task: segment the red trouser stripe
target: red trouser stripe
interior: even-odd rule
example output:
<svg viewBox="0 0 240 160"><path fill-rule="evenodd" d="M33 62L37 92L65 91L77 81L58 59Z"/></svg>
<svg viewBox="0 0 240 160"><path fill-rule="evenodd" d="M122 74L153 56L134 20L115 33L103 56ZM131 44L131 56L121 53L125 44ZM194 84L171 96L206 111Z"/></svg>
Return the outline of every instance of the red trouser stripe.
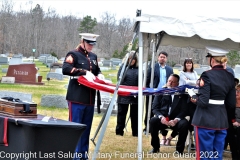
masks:
<svg viewBox="0 0 240 160"><path fill-rule="evenodd" d="M4 133L3 142L5 146L8 146L7 137L7 128L8 118L4 118Z"/></svg>
<svg viewBox="0 0 240 160"><path fill-rule="evenodd" d="M73 122L72 121L72 104L69 100L68 104L69 108L69 121Z"/></svg>
<svg viewBox="0 0 240 160"><path fill-rule="evenodd" d="M194 129L195 134L196 148L196 160L200 160L200 150L199 146L200 146L199 142L198 131L198 127L195 127L195 131Z"/></svg>

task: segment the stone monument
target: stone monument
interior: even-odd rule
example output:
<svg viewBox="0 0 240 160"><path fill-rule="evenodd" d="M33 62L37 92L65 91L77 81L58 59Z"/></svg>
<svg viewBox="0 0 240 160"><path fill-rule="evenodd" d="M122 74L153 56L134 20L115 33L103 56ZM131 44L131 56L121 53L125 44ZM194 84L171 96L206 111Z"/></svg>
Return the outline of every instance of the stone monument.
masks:
<svg viewBox="0 0 240 160"><path fill-rule="evenodd" d="M35 64L19 64L17 65L9 65L8 71L7 72L6 77L15 77L15 83L32 84L39 85L43 85L44 83L38 81L37 83L36 79L37 69L36 70Z"/></svg>

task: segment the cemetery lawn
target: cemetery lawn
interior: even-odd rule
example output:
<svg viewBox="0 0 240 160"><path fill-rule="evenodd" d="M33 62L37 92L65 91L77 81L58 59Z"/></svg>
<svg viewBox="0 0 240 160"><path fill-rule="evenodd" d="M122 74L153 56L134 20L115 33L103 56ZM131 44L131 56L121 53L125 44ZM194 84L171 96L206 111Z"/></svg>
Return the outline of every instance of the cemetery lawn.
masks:
<svg viewBox="0 0 240 160"><path fill-rule="evenodd" d="M133 160L138 159L139 156L145 156L141 159L151 160L162 159L169 160L182 159L186 159L190 160L195 158L187 157L185 158L177 157L173 154L175 150L175 147L161 147L161 153L152 155L147 153L151 148L151 142L150 135L147 136L145 135L142 136L142 146L143 150L142 154L136 154L137 150L138 142L138 137L132 137L130 119L127 125L127 131L125 130L124 136L116 136L115 133L116 122L117 120L116 115L112 115L109 120L105 134L100 147L100 158L96 158L98 159L105 160L109 159L124 160ZM61 81L53 79L47 82L46 75L51 70L41 63L42 62L35 61L36 66L39 68L39 74L43 77L42 81L46 85L34 85L12 84L6 84L0 83L0 91L2 90L20 92L28 93L32 94L32 99L37 105L37 110L38 114L47 115L52 115L57 118L60 119L68 120L68 108L61 108L40 106L41 96L47 94L51 94L66 95L66 87L65 87L68 83L68 77ZM93 138L100 121L101 121L103 114L95 113L93 121L91 133L90 138ZM115 70L103 71L105 78L113 80L113 84L117 84L117 74L118 68ZM89 143L89 154L92 155L95 147L91 141ZM2 76L6 76L6 73L2 73L2 68L8 68L8 65L1 65L0 70L0 79ZM230 153L224 153L225 160L230 159ZM94 142L97 143L99 133ZM111 154L112 157L107 157L107 154ZM192 150L191 154L195 153ZM187 153L187 150L184 152Z"/></svg>

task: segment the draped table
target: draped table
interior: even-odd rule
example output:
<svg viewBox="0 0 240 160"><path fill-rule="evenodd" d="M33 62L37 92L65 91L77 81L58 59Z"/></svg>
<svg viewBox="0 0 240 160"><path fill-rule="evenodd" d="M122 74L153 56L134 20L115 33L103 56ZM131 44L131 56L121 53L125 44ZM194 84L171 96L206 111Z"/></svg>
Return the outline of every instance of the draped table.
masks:
<svg viewBox="0 0 240 160"><path fill-rule="evenodd" d="M0 159L10 160L11 158L19 160L34 159L34 160L41 159L47 160L48 159L72 159L75 153L75 148L79 139L86 127L86 125L63 120L50 118L48 121L43 121L43 116L38 114L37 118L13 118L2 116L0 118L1 119L6 122L4 127L4 123L0 123L0 130L2 137L0 137L0 154ZM5 134L5 145L1 142L4 138Z"/></svg>

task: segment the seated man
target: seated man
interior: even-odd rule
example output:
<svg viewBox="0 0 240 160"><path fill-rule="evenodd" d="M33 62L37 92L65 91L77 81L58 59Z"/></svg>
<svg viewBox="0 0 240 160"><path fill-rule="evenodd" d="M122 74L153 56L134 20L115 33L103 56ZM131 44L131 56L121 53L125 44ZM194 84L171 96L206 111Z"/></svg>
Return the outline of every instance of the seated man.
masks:
<svg viewBox="0 0 240 160"><path fill-rule="evenodd" d="M152 106L152 111L155 116L151 118L150 122L151 144L153 148L150 152L151 153L155 153L159 152L160 145L159 140L159 130L165 130L163 129L169 128L178 133L179 137L178 136L178 141L176 146L176 150L181 154L183 152L185 145L186 138L188 133L188 122L185 118L187 111L187 101L188 95L186 94L179 94L177 95L159 95L155 96ZM166 86L169 88L177 87L179 84L179 76L176 74L172 74L168 79Z"/></svg>

